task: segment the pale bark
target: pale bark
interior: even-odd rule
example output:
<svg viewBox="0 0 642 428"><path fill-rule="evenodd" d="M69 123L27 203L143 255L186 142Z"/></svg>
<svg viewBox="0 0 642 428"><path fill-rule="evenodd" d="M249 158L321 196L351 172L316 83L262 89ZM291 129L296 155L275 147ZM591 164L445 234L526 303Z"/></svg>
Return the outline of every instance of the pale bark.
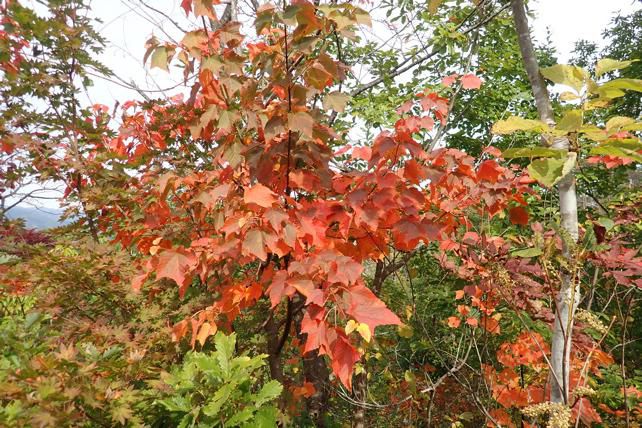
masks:
<svg viewBox="0 0 642 428"><path fill-rule="evenodd" d="M569 387L570 357L572 342L572 329L574 317L580 297L579 286L569 272L560 272L561 286L556 298L556 311L551 348L551 401L558 403L568 403ZM520 48L526 71L531 85L540 119L554 127L555 122L548 91L543 78L540 73L531 38L523 0L511 0L514 21ZM558 184L560 218L562 228L568 236L563 237L565 243L563 252L569 266L573 266L574 261L571 248L578 238L577 200L574 171L570 171ZM553 143L553 148L569 150L569 140L565 138L556 138Z"/></svg>

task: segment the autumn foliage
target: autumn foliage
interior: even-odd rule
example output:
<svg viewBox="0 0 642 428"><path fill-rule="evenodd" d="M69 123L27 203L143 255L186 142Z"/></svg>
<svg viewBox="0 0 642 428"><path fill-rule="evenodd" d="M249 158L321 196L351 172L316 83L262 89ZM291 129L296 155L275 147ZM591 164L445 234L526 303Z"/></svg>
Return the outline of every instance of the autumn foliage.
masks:
<svg viewBox="0 0 642 428"><path fill-rule="evenodd" d="M65 419L65 398L76 403L67 415L75 421L104 418L119 424L153 424L156 416L139 409L147 407L196 422L249 416L286 424L303 420L323 426L333 400L346 399L347 413L376 399L421 420L435 419L479 426L532 426L559 418L588 425L640 416L640 391L632 384L623 387L624 403L593 389L614 390L617 356L605 348L619 318L625 339L633 298L642 286L642 258L638 254L640 201L623 199L610 205L610 217L586 216L575 246L550 216L551 189L568 170L567 156L589 168L621 169L640 161L639 122L619 121L620 125L568 124L575 115L554 128L534 120L512 117L495 124L494 133L535 132L534 140L582 135L592 146L571 156L545 148L508 149L487 143L478 155L430 140L453 120L452 109L461 91L473 95L488 85L482 70L435 76L434 83L413 89L395 109L391 125L372 138L355 142L337 120L349 109L351 69L342 56L340 40L356 40L359 27L373 25L367 11L353 3L323 3L298 0L283 5L261 4L255 12L253 32L239 22L218 18L212 1L182 0L180 10L197 24L177 42L149 38L144 62L171 73L180 65L187 91L164 100L128 101L114 109L98 104L73 117L55 146L62 156L50 158L37 137L0 128L2 155L21 154L19 165L46 181L53 175L65 184L64 198L76 207L80 221L52 237L0 223L0 237L21 240L31 251L7 251L13 258L0 259L1 296L34 294L34 306L59 332L37 352L56 355L32 357L28 376L11 366L0 380L0 403L13 406L27 401L34 384L52 375L57 399L24 417L46 426ZM609 318L592 314L592 300L570 325L570 402L557 406L550 402L550 331L556 316L554 297L567 276L597 297L601 286L629 308ZM0 29L0 71L18 76L29 41ZM243 386L223 412L219 395L236 389L230 363L243 374ZM642 91L638 81L592 91L602 102L616 91ZM2 6L4 26L12 19L10 2ZM385 419L394 413L389 406L373 406ZM266 359L270 374L251 375ZM449 408L450 396L463 398L461 406ZM216 386L200 380L216 372ZM197 352L215 349L218 357L204 357ZM233 357L233 351L267 355ZM87 340L96 352L78 349ZM244 401L260 402L251 412ZM103 355L118 347L121 356ZM394 363L391 349L403 356ZM448 343L435 345L432 335ZM439 355L447 347L450 361ZM215 396L205 404L202 395Z"/></svg>

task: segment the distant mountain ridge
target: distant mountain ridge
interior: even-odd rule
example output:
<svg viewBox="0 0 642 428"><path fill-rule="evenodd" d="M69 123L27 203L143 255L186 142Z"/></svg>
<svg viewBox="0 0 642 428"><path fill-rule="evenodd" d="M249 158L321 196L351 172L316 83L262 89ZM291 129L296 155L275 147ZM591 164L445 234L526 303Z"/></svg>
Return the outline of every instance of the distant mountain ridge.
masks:
<svg viewBox="0 0 642 428"><path fill-rule="evenodd" d="M65 220L64 222L60 222L60 218L63 214L63 210L54 208L46 208L40 209L33 207L17 206L8 211L7 217L11 219L16 219L20 218L24 219L27 227L41 230L51 228L62 226L71 222L73 220Z"/></svg>

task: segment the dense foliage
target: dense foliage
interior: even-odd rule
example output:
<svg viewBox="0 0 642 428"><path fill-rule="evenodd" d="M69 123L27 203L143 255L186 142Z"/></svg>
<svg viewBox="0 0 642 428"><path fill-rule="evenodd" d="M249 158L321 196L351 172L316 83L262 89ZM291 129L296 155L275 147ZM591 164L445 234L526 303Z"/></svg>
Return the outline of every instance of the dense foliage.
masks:
<svg viewBox="0 0 642 428"><path fill-rule="evenodd" d="M0 162L0 424L4 426L482 426L638 426L642 421L641 310L638 304L642 287L642 204L638 165L642 160L639 62L640 38L635 27L641 13L616 18L605 34L614 42L601 54L588 42L577 43L575 64L556 64L554 49L532 46L522 1L382 1L380 6L400 40L420 39L410 50L369 41L361 29L377 25L363 4L297 0L280 4L253 2L247 18L234 0L219 11L211 0L181 0L183 39L150 37L144 62L184 78L185 91L166 97L128 100L117 106L83 105L76 94L96 76L114 76L94 59L105 44L89 16L90 1L47 0L37 12L15 0L5 0L0 7ZM76 222L57 229L34 232L5 214L53 182L65 186L63 201ZM356 69L367 69L366 83Z"/></svg>

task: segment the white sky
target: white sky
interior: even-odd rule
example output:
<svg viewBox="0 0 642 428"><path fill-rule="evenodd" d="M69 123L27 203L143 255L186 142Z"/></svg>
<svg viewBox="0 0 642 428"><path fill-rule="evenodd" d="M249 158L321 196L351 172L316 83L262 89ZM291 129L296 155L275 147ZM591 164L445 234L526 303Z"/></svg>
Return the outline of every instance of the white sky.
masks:
<svg viewBox="0 0 642 428"><path fill-rule="evenodd" d="M142 62L145 42L153 32L162 40L167 39L167 35L155 28L159 23L168 34L178 40L182 37L180 31L165 18L153 13L145 17L149 11L135 0L93 0L92 7L95 14L104 22L99 31L110 41L102 60L105 64L127 81L134 80L140 87L149 89L172 86L180 81L180 73L176 68L171 76L159 69L149 70L143 67ZM539 40L545 40L547 27L551 32L552 41L560 55L560 61L567 61L575 41L582 39L601 41L601 32L617 12L629 13L641 6L637 0L535 0L530 2L536 17L531 23L535 36ZM90 92L91 101L111 105L117 100L121 102L129 98L138 97L138 93L98 79ZM179 6L179 0L145 0L147 4L161 10L185 27L189 26L183 11ZM154 23L149 21L149 17L158 21Z"/></svg>
<svg viewBox="0 0 642 428"><path fill-rule="evenodd" d="M182 38L182 32L166 18L150 11L141 4L141 0L93 0L91 5L93 14L104 22L100 25L95 28L108 40L108 46L100 60L126 82L134 81L138 87L145 89L156 89L174 86L181 81L181 71L174 67L171 74L158 69L150 70L141 63L145 50L145 43L153 32L162 42L170 37L178 41ZM552 42L558 52L560 62L567 61L576 41L582 39L601 42L601 33L618 11L627 14L642 7L639 1L629 0L530 0L530 4L535 17L530 24L536 38L541 41L545 40L547 29L551 32ZM140 95L134 91L104 80L96 78L93 85L84 95L89 103L99 103L112 107L116 101L123 102L130 99L140 99ZM147 4L165 13L184 28L191 28L190 22L185 17L184 11L179 7L180 0L142 0ZM44 201L42 206L57 207L56 201ZM180 87L170 92L175 93L181 89ZM382 38L376 27L377 37ZM163 96L160 92L156 96Z"/></svg>

